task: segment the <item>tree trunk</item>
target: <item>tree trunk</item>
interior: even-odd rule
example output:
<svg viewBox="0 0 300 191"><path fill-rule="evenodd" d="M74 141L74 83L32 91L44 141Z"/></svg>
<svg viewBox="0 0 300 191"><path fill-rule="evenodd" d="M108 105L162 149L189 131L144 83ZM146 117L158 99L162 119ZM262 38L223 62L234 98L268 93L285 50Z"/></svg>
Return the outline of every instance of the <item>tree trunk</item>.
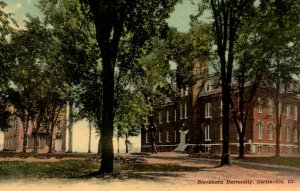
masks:
<svg viewBox="0 0 300 191"><path fill-rule="evenodd" d="M50 135L49 144L49 148L48 153L52 153L53 151L53 139L52 135Z"/></svg>
<svg viewBox="0 0 300 191"><path fill-rule="evenodd" d="M91 153L91 124L89 124L89 136L88 149L88 153Z"/></svg>
<svg viewBox="0 0 300 191"><path fill-rule="evenodd" d="M70 153L72 153L73 139L73 135L72 131L73 127L73 100L70 100L69 103L69 117L68 124L69 136L68 151Z"/></svg>
<svg viewBox="0 0 300 191"><path fill-rule="evenodd" d="M126 153L128 153L128 134L126 132L125 137L125 143L126 149Z"/></svg>
<svg viewBox="0 0 300 191"><path fill-rule="evenodd" d="M221 161L221 166L228 165L230 165L230 161L229 142L229 116L230 92L230 85L226 84L225 85L223 81L222 86L222 91L223 109L222 113L223 115L223 127L222 125L223 131L222 130L223 136L223 143Z"/></svg>
<svg viewBox="0 0 300 191"><path fill-rule="evenodd" d="M25 141L27 138L27 143L29 141L27 135L27 133L24 133L23 136L23 147L22 152L25 153L26 153L26 141Z"/></svg>
<svg viewBox="0 0 300 191"><path fill-rule="evenodd" d="M34 140L34 148L33 153L37 153L37 148L38 150L37 145L37 132L36 134L35 129L33 134Z"/></svg>
<svg viewBox="0 0 300 191"><path fill-rule="evenodd" d="M239 133L239 158L244 158L245 157L245 153L244 138L244 134L243 133Z"/></svg>
<svg viewBox="0 0 300 191"><path fill-rule="evenodd" d="M117 134L117 153L119 154L120 153L119 146L119 136Z"/></svg>

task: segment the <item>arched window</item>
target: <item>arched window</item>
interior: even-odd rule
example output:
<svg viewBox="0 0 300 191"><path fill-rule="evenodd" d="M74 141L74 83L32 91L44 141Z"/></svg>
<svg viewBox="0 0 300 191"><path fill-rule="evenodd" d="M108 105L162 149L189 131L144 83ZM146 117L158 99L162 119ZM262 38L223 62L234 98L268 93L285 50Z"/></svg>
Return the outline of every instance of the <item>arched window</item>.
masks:
<svg viewBox="0 0 300 191"><path fill-rule="evenodd" d="M273 125L270 123L269 122L268 129L268 140L272 140L273 138Z"/></svg>
<svg viewBox="0 0 300 191"><path fill-rule="evenodd" d="M258 139L262 139L263 135L263 122L259 120L257 123L258 129Z"/></svg>

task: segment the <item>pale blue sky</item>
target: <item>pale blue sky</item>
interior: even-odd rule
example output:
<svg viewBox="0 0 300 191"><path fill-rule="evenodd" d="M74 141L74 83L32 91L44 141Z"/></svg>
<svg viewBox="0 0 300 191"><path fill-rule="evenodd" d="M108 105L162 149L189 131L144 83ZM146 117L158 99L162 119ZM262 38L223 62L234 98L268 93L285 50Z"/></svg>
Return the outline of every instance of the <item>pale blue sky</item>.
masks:
<svg viewBox="0 0 300 191"><path fill-rule="evenodd" d="M175 27L180 31L185 32L189 30L190 16L192 14L198 13L197 12L197 7L191 3L191 0L182 0L182 3L177 4L175 8L175 10L171 15L171 16L168 20L169 25L173 27ZM4 9L8 12L14 13L14 17L18 22L21 28L25 24L21 22L26 18L26 14L28 13L32 15L32 16L36 16L40 14L39 10L34 5L38 3L38 0L5 0L3 1L7 3L8 6Z"/></svg>

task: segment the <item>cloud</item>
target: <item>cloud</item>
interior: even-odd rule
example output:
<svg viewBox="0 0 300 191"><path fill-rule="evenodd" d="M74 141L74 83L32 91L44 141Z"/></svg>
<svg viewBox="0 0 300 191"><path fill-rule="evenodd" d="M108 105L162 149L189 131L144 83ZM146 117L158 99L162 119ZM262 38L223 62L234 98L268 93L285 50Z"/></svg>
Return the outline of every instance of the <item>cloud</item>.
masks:
<svg viewBox="0 0 300 191"><path fill-rule="evenodd" d="M22 4L19 2L18 1L15 5L15 7L19 9L22 8Z"/></svg>

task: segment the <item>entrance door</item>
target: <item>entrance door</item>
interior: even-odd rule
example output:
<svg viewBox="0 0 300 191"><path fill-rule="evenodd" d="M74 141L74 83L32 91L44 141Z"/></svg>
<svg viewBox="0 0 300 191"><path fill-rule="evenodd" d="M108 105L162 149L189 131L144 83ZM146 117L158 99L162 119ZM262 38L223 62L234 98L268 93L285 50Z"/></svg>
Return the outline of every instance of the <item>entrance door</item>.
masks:
<svg viewBox="0 0 300 191"><path fill-rule="evenodd" d="M61 151L62 149L62 139L55 139L55 151Z"/></svg>

